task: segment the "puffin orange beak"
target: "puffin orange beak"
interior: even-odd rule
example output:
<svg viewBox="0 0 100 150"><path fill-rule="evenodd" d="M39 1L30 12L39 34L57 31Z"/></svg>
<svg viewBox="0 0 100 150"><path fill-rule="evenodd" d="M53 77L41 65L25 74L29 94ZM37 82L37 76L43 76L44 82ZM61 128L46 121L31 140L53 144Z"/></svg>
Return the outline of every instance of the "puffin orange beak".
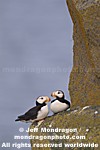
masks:
<svg viewBox="0 0 100 150"><path fill-rule="evenodd" d="M55 92L52 92L51 95L52 97L56 98L56 96Z"/></svg>
<svg viewBox="0 0 100 150"><path fill-rule="evenodd" d="M51 101L50 97L48 100L49 101Z"/></svg>
<svg viewBox="0 0 100 150"><path fill-rule="evenodd" d="M52 100L48 97L46 97L46 101L44 102L50 102Z"/></svg>

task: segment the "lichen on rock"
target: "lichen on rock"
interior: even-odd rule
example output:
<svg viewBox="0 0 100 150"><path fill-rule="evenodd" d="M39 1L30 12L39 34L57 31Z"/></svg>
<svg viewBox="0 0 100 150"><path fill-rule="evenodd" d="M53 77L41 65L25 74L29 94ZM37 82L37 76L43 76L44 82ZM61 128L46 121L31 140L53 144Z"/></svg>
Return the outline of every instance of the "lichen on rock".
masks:
<svg viewBox="0 0 100 150"><path fill-rule="evenodd" d="M74 26L73 38L74 40L74 45L73 49L74 53L73 64L73 68L70 77L69 90L73 106L77 106L77 104L81 106L90 105L100 105L100 20L100 1L98 0L67 0L67 4L71 15Z"/></svg>
<svg viewBox="0 0 100 150"><path fill-rule="evenodd" d="M72 109L69 111L62 112L58 114L47 118L39 127L39 132L35 133L30 133L30 135L37 136L50 136L59 135L57 136L69 135L71 138L74 134L77 137L82 136L80 137L85 136L85 139L81 138L82 139L64 139L56 140L58 139L50 140L31 140L31 144L33 145L34 144L40 143L38 144L58 143L62 143L62 147L60 148L53 147L51 148L40 147L42 148L37 147L33 147L32 150L59 150L57 149L66 150L70 150L74 148L69 147L71 148L66 148L64 147L64 143L95 143L100 144L100 139L99 141L100 135L100 125L99 127L100 119L100 107L98 106L88 106L90 107L85 107L83 108L79 107ZM77 129L77 132L73 133L74 132L66 133L67 134L60 132L56 133L52 132L48 132L44 133L41 132L41 128L45 128L54 129L58 128L61 129ZM85 150L92 150L92 148L84 148L84 147L79 148L75 147L74 150L80 150L78 149ZM93 150L98 150L98 146L97 148L93 148ZM33 129L34 127L32 124L30 128ZM97 112L99 113L94 113Z"/></svg>

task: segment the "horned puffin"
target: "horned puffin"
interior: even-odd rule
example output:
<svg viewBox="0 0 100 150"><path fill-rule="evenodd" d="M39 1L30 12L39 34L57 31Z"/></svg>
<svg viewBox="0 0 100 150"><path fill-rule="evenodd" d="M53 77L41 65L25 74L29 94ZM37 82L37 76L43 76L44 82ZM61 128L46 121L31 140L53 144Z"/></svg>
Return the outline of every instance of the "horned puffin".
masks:
<svg viewBox="0 0 100 150"><path fill-rule="evenodd" d="M58 90L56 91L51 93L51 96L55 98L55 99L51 101L50 108L54 114L58 113L62 111L64 111L70 108L70 102L67 100L65 98L64 92L60 90Z"/></svg>
<svg viewBox="0 0 100 150"><path fill-rule="evenodd" d="M30 122L33 124L35 122L37 122L45 119L47 116L49 112L47 103L51 100L50 99L48 96L41 96L37 98L36 102L36 106L27 111L26 113L20 116L18 116L18 117L15 121Z"/></svg>

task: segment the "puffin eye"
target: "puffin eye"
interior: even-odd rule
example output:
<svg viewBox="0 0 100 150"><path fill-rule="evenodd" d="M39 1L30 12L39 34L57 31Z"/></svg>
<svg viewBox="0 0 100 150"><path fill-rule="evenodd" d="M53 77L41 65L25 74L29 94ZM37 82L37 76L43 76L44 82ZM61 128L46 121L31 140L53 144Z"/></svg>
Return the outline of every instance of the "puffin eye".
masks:
<svg viewBox="0 0 100 150"><path fill-rule="evenodd" d="M59 90L58 93L59 94L60 94Z"/></svg>
<svg viewBox="0 0 100 150"><path fill-rule="evenodd" d="M43 99L43 97L40 98Z"/></svg>

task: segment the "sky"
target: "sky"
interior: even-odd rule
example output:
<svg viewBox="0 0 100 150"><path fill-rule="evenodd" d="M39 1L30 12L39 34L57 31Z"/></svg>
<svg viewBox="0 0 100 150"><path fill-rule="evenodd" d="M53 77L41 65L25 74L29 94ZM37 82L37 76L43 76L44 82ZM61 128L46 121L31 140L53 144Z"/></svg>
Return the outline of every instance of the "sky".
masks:
<svg viewBox="0 0 100 150"><path fill-rule="evenodd" d="M38 96L42 95L46 95L50 96L51 92L59 89L65 91L66 99L70 100L70 97L68 89L69 78L73 63L73 41L72 37L73 31L73 26L71 18L66 4L66 0L0 0L0 121L0 145L3 142L14 142L13 137L14 135L19 134L19 128L22 127L26 128L29 127L29 124L21 123L15 123L14 119L15 120L18 115L23 113L35 105L35 101ZM8 150L12 150L13 149L9 147ZM17 148L12 148L15 150ZM2 149L0 146L0 150Z"/></svg>

